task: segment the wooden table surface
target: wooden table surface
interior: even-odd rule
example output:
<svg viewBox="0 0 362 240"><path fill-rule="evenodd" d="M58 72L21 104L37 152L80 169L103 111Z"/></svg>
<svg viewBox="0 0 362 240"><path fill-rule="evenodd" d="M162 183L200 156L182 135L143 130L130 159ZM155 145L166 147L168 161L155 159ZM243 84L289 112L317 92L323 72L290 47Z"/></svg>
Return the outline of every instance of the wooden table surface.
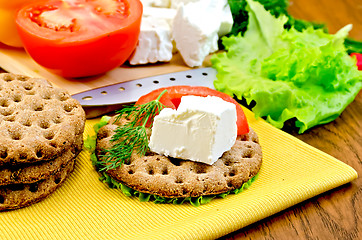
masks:
<svg viewBox="0 0 362 240"><path fill-rule="evenodd" d="M362 239L362 180L359 178L350 183L303 202L268 218L255 223L221 238L222 240L242 239ZM294 129L284 129L288 132L305 142L331 155L354 168L361 177L362 173L362 91L356 98L336 120L328 124L314 128L299 136ZM362 0L291 0L290 5L290 12L294 17L298 18L326 23L331 33L335 33L339 29L349 23L353 23L353 29L350 33L350 37L362 41ZM68 88L72 87L70 93L75 93L90 87L96 87L99 82L91 81L86 84L77 84L69 81ZM181 66L178 70L183 70Z"/></svg>
<svg viewBox="0 0 362 240"><path fill-rule="evenodd" d="M226 236L221 239L227 240L236 239L310 239L362 239L362 180L360 176L362 176L362 90L356 98L335 121L315 128L299 136L293 129L285 130L307 143L331 155L354 168L358 172L359 178L350 183L303 202L295 206ZM307 20L323 22L327 24L330 33L334 33L347 24L353 23L353 30L349 33L352 38L362 41L362 0L291 0L289 11L293 17Z"/></svg>

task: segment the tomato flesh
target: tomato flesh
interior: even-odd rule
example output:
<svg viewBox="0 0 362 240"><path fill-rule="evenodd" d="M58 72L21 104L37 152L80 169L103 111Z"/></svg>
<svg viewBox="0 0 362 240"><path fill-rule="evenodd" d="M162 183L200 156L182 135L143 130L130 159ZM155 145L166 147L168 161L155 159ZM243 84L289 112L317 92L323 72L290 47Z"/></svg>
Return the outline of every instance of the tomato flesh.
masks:
<svg viewBox="0 0 362 240"><path fill-rule="evenodd" d="M136 46L138 39L142 14L142 3L138 0L49 0L51 1L37 2L24 7L17 13L16 22L19 34L26 50L29 54L37 63L54 72L65 77L86 77L104 73L123 64L131 54Z"/></svg>
<svg viewBox="0 0 362 240"><path fill-rule="evenodd" d="M353 57L355 57L357 61L356 65L357 65L358 70L362 70L362 54L360 53L351 53L350 55Z"/></svg>
<svg viewBox="0 0 362 240"><path fill-rule="evenodd" d="M241 135L245 134L249 132L249 128L247 120L245 115L239 103L234 99L230 96L224 93L206 87L196 86L173 86L171 87L159 88L139 98L136 104L143 104L149 102L158 98L162 91L167 90L167 92L163 94L161 98L160 97L160 102L166 106L171 108L176 109L180 103L182 96L191 95L199 96L203 97L210 96L215 96L219 97L228 102L233 103L236 107L237 119L237 123L236 121L238 131L237 134Z"/></svg>

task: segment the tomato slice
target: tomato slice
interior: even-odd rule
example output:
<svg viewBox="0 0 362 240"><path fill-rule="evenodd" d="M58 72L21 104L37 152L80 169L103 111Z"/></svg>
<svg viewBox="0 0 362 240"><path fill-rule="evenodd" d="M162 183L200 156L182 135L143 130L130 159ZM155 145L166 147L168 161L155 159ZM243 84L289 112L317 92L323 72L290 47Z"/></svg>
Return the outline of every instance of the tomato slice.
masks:
<svg viewBox="0 0 362 240"><path fill-rule="evenodd" d="M358 70L362 70L362 54L360 53L351 53L350 56L355 57L357 61L357 64L356 62Z"/></svg>
<svg viewBox="0 0 362 240"><path fill-rule="evenodd" d="M143 104L151 101L156 99L160 95L162 91L167 90L167 92L160 98L160 102L166 106L171 108L176 109L180 103L182 96L191 95L199 96L203 97L210 96L215 96L219 97L228 102L232 103L236 106L237 120L237 127L238 131L237 134L241 135L245 134L249 132L249 128L247 120L245 115L239 103L230 96L224 93L206 87L196 86L187 86L179 85L181 86L176 86L161 88L155 90L139 98L136 104Z"/></svg>
<svg viewBox="0 0 362 240"><path fill-rule="evenodd" d="M38 1L21 8L16 17L17 28L21 39L26 50L33 59L39 64L60 75L67 77L83 77L101 74L123 64L131 54L136 46L138 39L143 8L140 0L50 0L41 2Z"/></svg>

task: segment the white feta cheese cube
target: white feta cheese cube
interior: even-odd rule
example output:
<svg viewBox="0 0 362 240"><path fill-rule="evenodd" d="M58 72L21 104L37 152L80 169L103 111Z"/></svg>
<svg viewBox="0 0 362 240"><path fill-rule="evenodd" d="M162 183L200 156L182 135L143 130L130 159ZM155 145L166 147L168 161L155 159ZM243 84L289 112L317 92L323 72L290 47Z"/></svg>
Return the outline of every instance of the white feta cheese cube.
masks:
<svg viewBox="0 0 362 240"><path fill-rule="evenodd" d="M172 55L173 45L171 39L171 30L169 24L165 19L150 17L143 17L141 24L141 29L139 37L138 45L129 59L129 63L132 65L152 63L161 62L168 62L172 59Z"/></svg>
<svg viewBox="0 0 362 240"><path fill-rule="evenodd" d="M149 7L144 7L143 10L143 17L150 17L162 19L166 20L167 22L170 26L171 27L173 20L176 15L176 9L165 8Z"/></svg>
<svg viewBox="0 0 362 240"><path fill-rule="evenodd" d="M144 7L149 6L154 7L165 8L169 8L170 6L170 0L141 0L142 3Z"/></svg>
<svg viewBox="0 0 362 240"><path fill-rule="evenodd" d="M230 7L227 0L220 0L215 4L214 0L201 0L202 1L207 1L203 4L207 4L214 5L216 11L222 11L221 15L219 31L218 32L219 37L223 36L227 34L231 31L233 23L233 19ZM170 8L173 9L177 9L181 4L185 5L191 2L196 2L201 1L199 0L170 0Z"/></svg>
<svg viewBox="0 0 362 240"><path fill-rule="evenodd" d="M176 9L181 5L185 5L191 2L196 2L201 0L170 0L170 8Z"/></svg>
<svg viewBox="0 0 362 240"><path fill-rule="evenodd" d="M228 0L222 0L225 1L225 4L223 8L222 13L220 27L218 32L218 36L220 37L225 35L229 33L231 31L233 24L233 18L230 7L227 1Z"/></svg>
<svg viewBox="0 0 362 240"><path fill-rule="evenodd" d="M230 22L230 17L232 18L229 6L226 0L201 0L196 2L190 2L185 5L179 5L177 12L172 25L172 36L179 51L185 63L190 67L194 67L201 66L206 56L218 50L218 44L219 34L225 34L231 29Z"/></svg>
<svg viewBox="0 0 362 240"><path fill-rule="evenodd" d="M234 104L225 101L218 97L212 96L205 97L191 96L185 96L181 98L181 102L177 110L166 108L161 111L159 115L155 117L152 129L149 146L151 151L168 156L205 163L210 165L217 161L222 155L226 151L230 150L235 143L237 134L236 117L236 109Z"/></svg>

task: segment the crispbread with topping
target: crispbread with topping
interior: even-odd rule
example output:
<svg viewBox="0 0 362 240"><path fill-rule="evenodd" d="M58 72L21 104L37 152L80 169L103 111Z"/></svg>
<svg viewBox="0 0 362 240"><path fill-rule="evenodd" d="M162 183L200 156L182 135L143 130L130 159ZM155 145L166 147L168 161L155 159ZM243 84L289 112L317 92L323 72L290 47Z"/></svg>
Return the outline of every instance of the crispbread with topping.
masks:
<svg viewBox="0 0 362 240"><path fill-rule="evenodd" d="M85 113L78 101L74 99L64 90L54 87L46 79L33 78L7 73L0 74L0 165L12 164L29 163L54 159L72 146L76 140L75 138L83 133L85 121Z"/></svg>
<svg viewBox="0 0 362 240"><path fill-rule="evenodd" d="M115 169L108 170L106 173L115 180L137 191L170 198L181 197L194 197L224 193L241 187L246 182L257 174L261 166L262 160L262 153L257 134L251 129L249 133L238 137L232 149L224 153L221 158L212 165L185 160L176 159L156 154L148 151L145 156L139 156L135 151L132 155L130 162L126 163ZM96 154L100 159L104 149L110 149L114 143L110 141L118 125L126 123L124 119L116 123L114 117L106 125L99 129L97 137ZM150 128L147 133L150 134Z"/></svg>

